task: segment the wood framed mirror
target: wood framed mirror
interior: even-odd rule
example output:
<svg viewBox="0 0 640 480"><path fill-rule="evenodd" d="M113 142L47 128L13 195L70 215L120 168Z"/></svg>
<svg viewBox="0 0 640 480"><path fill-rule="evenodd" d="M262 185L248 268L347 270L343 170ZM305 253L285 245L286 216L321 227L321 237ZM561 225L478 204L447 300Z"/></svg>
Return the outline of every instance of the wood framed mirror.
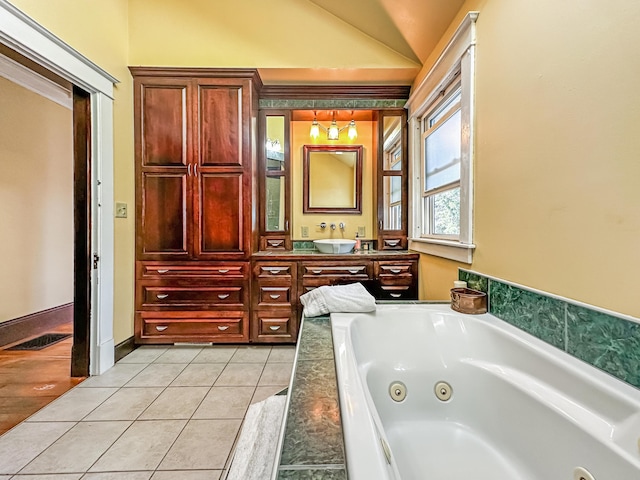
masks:
<svg viewBox="0 0 640 480"><path fill-rule="evenodd" d="M327 213L362 214L362 187L363 145L303 145L303 213Z"/></svg>

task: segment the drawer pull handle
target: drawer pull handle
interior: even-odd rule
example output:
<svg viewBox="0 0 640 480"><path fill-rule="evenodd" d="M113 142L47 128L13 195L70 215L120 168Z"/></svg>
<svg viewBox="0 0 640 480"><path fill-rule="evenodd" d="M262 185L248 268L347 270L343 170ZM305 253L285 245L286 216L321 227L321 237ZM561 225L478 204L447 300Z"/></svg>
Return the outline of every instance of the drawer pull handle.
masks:
<svg viewBox="0 0 640 480"><path fill-rule="evenodd" d="M275 331L279 330L282 327L278 325L279 326L269 326L270 330Z"/></svg>
<svg viewBox="0 0 640 480"><path fill-rule="evenodd" d="M390 269L390 272L396 274L400 273L402 271L399 269L392 269L394 268Z"/></svg>
<svg viewBox="0 0 640 480"><path fill-rule="evenodd" d="M401 294L399 293L391 293L390 295L392 296L390 297L397 298L401 297Z"/></svg>
<svg viewBox="0 0 640 480"><path fill-rule="evenodd" d="M270 298L275 300L276 299L280 298L281 295L279 294L270 294Z"/></svg>
<svg viewBox="0 0 640 480"><path fill-rule="evenodd" d="M158 294L155 296L159 299L164 299L168 297L170 295L166 294Z"/></svg>
<svg viewBox="0 0 640 480"><path fill-rule="evenodd" d="M223 300L229 297L231 295L229 294L218 294L218 298L222 300Z"/></svg>
<svg viewBox="0 0 640 480"><path fill-rule="evenodd" d="M284 240L269 240L268 243L271 246L276 247L282 245L283 241Z"/></svg>
<svg viewBox="0 0 640 480"><path fill-rule="evenodd" d="M355 274L359 273L361 269L348 269L349 273L354 274Z"/></svg>
<svg viewBox="0 0 640 480"><path fill-rule="evenodd" d="M319 274L323 272L323 270L321 269L316 269L311 271L313 272L311 273L318 274Z"/></svg>
<svg viewBox="0 0 640 480"><path fill-rule="evenodd" d="M271 274L275 275L280 273L284 269L276 268L272 268L269 270Z"/></svg>
<svg viewBox="0 0 640 480"><path fill-rule="evenodd" d="M219 326L217 327L219 331L224 331L228 329L230 327L227 325L223 325L225 326Z"/></svg>
<svg viewBox="0 0 640 480"><path fill-rule="evenodd" d="M157 326L155 327L157 331L161 332L165 331L168 327L169 326Z"/></svg>
<svg viewBox="0 0 640 480"><path fill-rule="evenodd" d="M156 271L160 274L163 274L168 272L170 270L166 269L159 269Z"/></svg>
<svg viewBox="0 0 640 480"><path fill-rule="evenodd" d="M399 244L399 240L385 240L385 243L390 246L393 247L397 246Z"/></svg>
<svg viewBox="0 0 640 480"><path fill-rule="evenodd" d="M229 269L220 269L219 268L218 273L223 274L225 274L229 272Z"/></svg>

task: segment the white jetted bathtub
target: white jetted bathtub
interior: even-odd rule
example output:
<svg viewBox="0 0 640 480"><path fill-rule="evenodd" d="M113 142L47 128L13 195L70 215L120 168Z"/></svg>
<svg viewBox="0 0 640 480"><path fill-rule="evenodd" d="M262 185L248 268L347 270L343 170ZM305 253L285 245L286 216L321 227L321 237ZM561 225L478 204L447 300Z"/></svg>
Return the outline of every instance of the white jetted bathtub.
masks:
<svg viewBox="0 0 640 480"><path fill-rule="evenodd" d="M487 314L475 316L457 314L447 305L381 305L376 312L365 314L331 314L332 328L349 480L636 480L640 479L640 391Z"/></svg>

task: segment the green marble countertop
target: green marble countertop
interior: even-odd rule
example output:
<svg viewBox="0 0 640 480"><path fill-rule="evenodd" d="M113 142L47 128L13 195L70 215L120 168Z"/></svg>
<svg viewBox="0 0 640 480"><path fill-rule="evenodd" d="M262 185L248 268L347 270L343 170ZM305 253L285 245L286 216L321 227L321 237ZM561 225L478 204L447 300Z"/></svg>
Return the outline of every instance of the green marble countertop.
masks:
<svg viewBox="0 0 640 480"><path fill-rule="evenodd" d="M333 349L330 318L327 316L303 318L303 319L291 385L283 435L281 439L281 452L277 476L277 480L347 480L347 475Z"/></svg>

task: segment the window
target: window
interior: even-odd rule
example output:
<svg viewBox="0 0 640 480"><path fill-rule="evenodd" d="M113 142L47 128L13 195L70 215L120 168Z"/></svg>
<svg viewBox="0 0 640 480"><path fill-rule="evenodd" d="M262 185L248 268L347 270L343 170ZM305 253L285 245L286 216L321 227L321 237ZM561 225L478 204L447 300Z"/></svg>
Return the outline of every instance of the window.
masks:
<svg viewBox="0 0 640 480"><path fill-rule="evenodd" d="M475 22L478 12L470 12L465 18L453 37L431 69L413 92L408 102L410 129L410 162L412 174L410 214L411 219L409 248L422 252L471 264L474 246L472 242L473 194L474 95L475 89Z"/></svg>
<svg viewBox="0 0 640 480"><path fill-rule="evenodd" d="M422 180L422 226L421 237L428 237L459 240L460 232L460 173L461 151L461 93L459 83L450 87L448 94L444 91L445 98L437 103L421 120L422 130L421 172Z"/></svg>

